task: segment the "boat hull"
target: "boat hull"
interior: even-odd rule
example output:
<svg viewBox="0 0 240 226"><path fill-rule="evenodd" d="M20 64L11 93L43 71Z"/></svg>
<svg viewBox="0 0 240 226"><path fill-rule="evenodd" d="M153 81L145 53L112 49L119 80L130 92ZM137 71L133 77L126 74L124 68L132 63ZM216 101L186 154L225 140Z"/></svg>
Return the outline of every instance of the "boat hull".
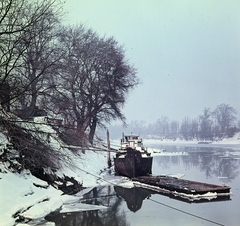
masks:
<svg viewBox="0 0 240 226"><path fill-rule="evenodd" d="M142 156L139 151L132 150L128 150L126 156L121 156L114 158L114 162L115 170L116 174L119 175L126 176L130 178L142 176L149 175L152 173L152 158L151 156L147 156L143 157Z"/></svg>

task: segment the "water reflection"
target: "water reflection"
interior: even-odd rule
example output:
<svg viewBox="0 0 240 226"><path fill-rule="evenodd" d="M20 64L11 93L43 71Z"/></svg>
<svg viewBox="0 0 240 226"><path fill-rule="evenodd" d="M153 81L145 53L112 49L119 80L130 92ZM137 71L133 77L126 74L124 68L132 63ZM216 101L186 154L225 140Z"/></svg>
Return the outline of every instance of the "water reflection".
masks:
<svg viewBox="0 0 240 226"><path fill-rule="evenodd" d="M208 202L225 201L230 200L230 196L219 196L215 198L210 200L206 199L202 199L191 201L187 199L172 193L163 192L158 192L143 188L126 188L118 186L108 186L104 187L96 187L90 192L85 195L85 199L84 203L97 205L110 207L106 209L74 212L70 213L57 213L51 214L46 217L46 220L55 222L55 226L99 226L103 225L110 226L114 225L119 226L127 226L131 225L127 221L125 212L122 210L124 205L123 200L125 201L129 210L135 213L142 208L145 199L151 199L151 195L156 194L169 197L169 198L181 201L188 203L199 203Z"/></svg>
<svg viewBox="0 0 240 226"><path fill-rule="evenodd" d="M156 192L142 188L124 188L117 186L110 186L96 187L86 194L80 202L87 204L108 207L104 209L64 213L54 213L46 217L47 221L54 221L56 226L90 226L103 225L129 226L133 222L132 218L139 219L138 223L147 217L151 217L151 219L158 218L160 214L156 209L156 202L150 202L153 200L157 200L175 207L184 208L184 210L195 210L204 216L219 221L219 212L224 216L231 216L237 220L237 212L239 209L239 197L238 183L240 164L239 156L226 149L201 147L174 147L173 149L169 146L164 149L174 152L182 152L187 151L190 155L168 156L162 156L154 157L154 167L153 171L154 175L180 173L186 173L185 179L191 179L199 181L203 181L208 180L209 183L215 183L221 181L229 185L230 181L234 195L234 199L229 202L222 202L215 204L216 201L225 201L230 200L230 196L218 197L210 201L205 199L190 201L181 197L172 194L161 192ZM164 225L171 225L171 213L161 215L167 223ZM189 209L188 203L194 203L206 202L211 202L211 204L192 205ZM185 214L181 219L185 219ZM132 225L140 225L136 223ZM171 198L166 200L166 197ZM161 211L164 211L163 206ZM141 209L145 211L138 211ZM191 223L186 225L192 225Z"/></svg>
<svg viewBox="0 0 240 226"><path fill-rule="evenodd" d="M132 211L132 212L136 212L141 209L144 199L151 199L151 195L159 195L168 197L175 200L182 201L188 203L200 203L211 202L222 201L226 201L230 200L230 195L228 195L218 196L211 199L203 199L205 198L199 199L188 199L185 197L181 196L177 196L177 194L164 190L162 190L156 191L145 188L140 187L128 188L116 186L114 188L118 196L119 195L120 196L126 201L128 209Z"/></svg>
<svg viewBox="0 0 240 226"><path fill-rule="evenodd" d="M188 151L189 155L185 156L186 155L172 156L159 156L154 157L154 161L156 162L158 166L155 170L154 174L162 174L162 170L166 171L174 165L179 167L180 170L182 164L186 171L191 171L192 169L196 169L204 173L206 179L210 179L214 177L225 183L228 183L232 181L239 175L239 171L240 163L238 155L230 154L229 153L228 149L216 148L204 147L206 148L193 147L189 148L183 147L172 147L168 146L167 150L171 152L182 151Z"/></svg>
<svg viewBox="0 0 240 226"><path fill-rule="evenodd" d="M117 195L121 197L126 201L128 209L132 211L133 212L135 212L142 208L143 200L150 197L153 192L149 191L148 190L135 187L131 188L126 188L118 186L114 186L114 190L115 190Z"/></svg>
<svg viewBox="0 0 240 226"><path fill-rule="evenodd" d="M222 159L218 167L219 171L215 173L218 174L222 181L226 183L229 182L230 182L236 178L239 174L239 167L240 165L238 160L234 159Z"/></svg>
<svg viewBox="0 0 240 226"><path fill-rule="evenodd" d="M56 226L102 226L100 225L109 226L128 226L130 225L127 220L126 213L124 210L124 203L126 202L127 207L131 212L135 213L142 208L144 204L144 200L154 201L154 199L150 197L157 194L157 195L169 197L169 198L187 203L202 203L207 202L226 201L230 200L230 195L218 196L212 199L203 199L189 200L181 196L178 196L174 193L170 193L166 191L155 191L144 188L137 187L129 188L122 187L118 186L107 186L103 187L96 187L88 193L84 195L84 200L80 201L82 203L94 205L105 206L109 208L105 209L93 210L76 212L60 213L60 212L49 214L45 220L54 222Z"/></svg>
<svg viewBox="0 0 240 226"><path fill-rule="evenodd" d="M106 186L102 187L97 187L93 188L90 192L84 195L84 200L80 201L83 203L95 205L106 206L110 208L96 210L84 211L75 212L69 213L53 213L47 216L46 220L54 222L56 226L99 226L103 225L110 226L114 225L119 226L130 226L127 222L125 213L120 208L122 201L121 197L116 196L114 189L110 186Z"/></svg>

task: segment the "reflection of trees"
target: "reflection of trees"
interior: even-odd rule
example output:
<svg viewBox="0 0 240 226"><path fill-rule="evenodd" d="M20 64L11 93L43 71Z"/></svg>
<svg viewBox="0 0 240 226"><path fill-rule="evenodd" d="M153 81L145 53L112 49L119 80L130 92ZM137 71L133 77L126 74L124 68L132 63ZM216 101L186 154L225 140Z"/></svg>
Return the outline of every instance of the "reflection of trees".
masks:
<svg viewBox="0 0 240 226"><path fill-rule="evenodd" d="M238 170L239 166L239 161L235 159L231 158L223 158L220 156L214 155L210 153L201 153L200 156L201 159L200 170L205 172L206 178L217 177L224 177L220 180L224 179L224 182L230 182L235 179L238 175L239 174Z"/></svg>
<svg viewBox="0 0 240 226"><path fill-rule="evenodd" d="M183 155L182 158L181 158L184 164L186 170L189 170L193 168L198 168L199 166L200 161L199 157L196 153L193 153L189 154L190 155L185 157L185 159Z"/></svg>
<svg viewBox="0 0 240 226"><path fill-rule="evenodd" d="M184 163L190 171L191 168L196 168L205 173L206 178L219 177L224 177L224 182L229 182L236 178L239 174L238 170L239 166L239 161L235 159L231 158L223 158L219 155L215 155L212 151L205 152L190 153L188 157L182 156L183 165ZM222 149L221 152L222 154Z"/></svg>
<svg viewBox="0 0 240 226"><path fill-rule="evenodd" d="M56 226L102 226L100 225L109 226L130 226L127 222L125 213L121 211L120 207L122 202L122 199L116 196L114 190L108 186L103 187L96 187L88 193L84 195L85 201L84 203L88 204L97 205L107 206L110 208L105 209L86 211L76 212L69 214L60 214L60 213L53 215L53 214L46 217L47 220L55 222Z"/></svg>
<svg viewBox="0 0 240 226"><path fill-rule="evenodd" d="M187 156L183 156L179 155L180 156L158 156L154 157L154 160L157 164L159 168L166 170L166 169L170 169L171 165L175 165L179 166L183 163L181 162L184 161L184 165L187 171L194 167L197 167L199 164L198 155L197 158L190 156L192 157Z"/></svg>
<svg viewBox="0 0 240 226"><path fill-rule="evenodd" d="M163 169L169 169L170 167L170 156L160 156L162 157L158 156L160 157L154 157L154 161L158 164L157 165Z"/></svg>
<svg viewBox="0 0 240 226"><path fill-rule="evenodd" d="M213 175L214 171L217 167L218 163L218 159L214 157L217 157L207 153L201 153L201 155L199 155L200 161L200 165L199 167L200 171L206 172L205 173L206 178L211 178Z"/></svg>
<svg viewBox="0 0 240 226"><path fill-rule="evenodd" d="M230 157L228 158L224 158L223 155L230 150L221 148L201 147L182 147L177 150L180 151L185 151L190 154L187 156L163 156L155 157L154 161L158 164L159 168L165 169L170 169L171 165L177 166L182 164L187 171L195 168L200 170L200 171L205 173L206 178L219 177L221 181L226 182L224 183L230 182L238 176L239 172L238 170L240 165L240 161L236 159ZM176 151L176 147L172 148L174 149L168 148L168 151Z"/></svg>
<svg viewBox="0 0 240 226"><path fill-rule="evenodd" d="M240 162L236 159L232 159L226 158L228 159L221 159L220 163L219 164L219 171L214 174L219 175L217 176L222 177L221 180L222 181L226 183L231 181L235 179L238 175L239 173L238 168L239 170Z"/></svg>

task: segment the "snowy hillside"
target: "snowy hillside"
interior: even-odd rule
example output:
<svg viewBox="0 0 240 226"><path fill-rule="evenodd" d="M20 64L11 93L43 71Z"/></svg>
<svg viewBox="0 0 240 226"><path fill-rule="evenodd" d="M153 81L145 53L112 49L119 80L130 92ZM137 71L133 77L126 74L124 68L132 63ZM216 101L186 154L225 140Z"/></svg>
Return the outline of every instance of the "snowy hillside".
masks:
<svg viewBox="0 0 240 226"><path fill-rule="evenodd" d="M18 221L32 219L36 223L43 219L46 215L62 206L63 204L75 202L80 199L81 193L77 196L64 195L64 193L60 190L63 180L55 181L50 185L46 182L35 177L31 174L29 170L24 170L20 173L10 167L18 164L16 160L18 154L16 150L14 150L6 135L2 132L0 132L0 138L1 148L0 155L1 159L0 164L0 191L1 195L0 204L1 202L0 212L1 226L13 225ZM46 173L55 174L59 179L67 177L68 178L72 178L84 187L88 187L88 189L99 184L105 183L103 178L106 173L107 165L107 152L86 150L84 155L81 150L70 151L66 146L59 138L55 130L53 130L51 126L43 124L40 118L33 123L22 122L19 118L13 116L10 118L16 120L18 125L31 131L32 135L39 138L39 133L43 142L46 138L50 148L60 153L61 158L59 164L59 168L56 172L52 172L51 169L44 169ZM66 182L66 186L72 186L71 180ZM108 180L116 180L116 178L108 178ZM17 225L23 225L21 222ZM85 189L84 192L89 191Z"/></svg>

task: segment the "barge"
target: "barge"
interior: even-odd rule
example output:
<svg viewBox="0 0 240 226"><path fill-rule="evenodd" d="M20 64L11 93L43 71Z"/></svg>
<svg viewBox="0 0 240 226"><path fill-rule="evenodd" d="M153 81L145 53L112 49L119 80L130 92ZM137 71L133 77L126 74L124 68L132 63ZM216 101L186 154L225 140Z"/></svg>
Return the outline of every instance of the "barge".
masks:
<svg viewBox="0 0 240 226"><path fill-rule="evenodd" d="M205 183L189 180L172 177L166 176L140 176L142 177L132 178L132 179L135 185L135 186L144 187L153 190L158 191L168 191L172 193L175 192L179 194L194 195L205 195L209 193L209 192L218 196L223 196L230 195L230 191L231 187L223 185L224 186L213 184Z"/></svg>
<svg viewBox="0 0 240 226"><path fill-rule="evenodd" d="M119 150L117 151L116 156L114 159L114 168L117 175L128 176L126 177L133 178L141 176L150 175L151 175L152 171L152 158L147 150L143 145L142 140L138 135L125 135L123 134L121 141L121 146Z"/></svg>

